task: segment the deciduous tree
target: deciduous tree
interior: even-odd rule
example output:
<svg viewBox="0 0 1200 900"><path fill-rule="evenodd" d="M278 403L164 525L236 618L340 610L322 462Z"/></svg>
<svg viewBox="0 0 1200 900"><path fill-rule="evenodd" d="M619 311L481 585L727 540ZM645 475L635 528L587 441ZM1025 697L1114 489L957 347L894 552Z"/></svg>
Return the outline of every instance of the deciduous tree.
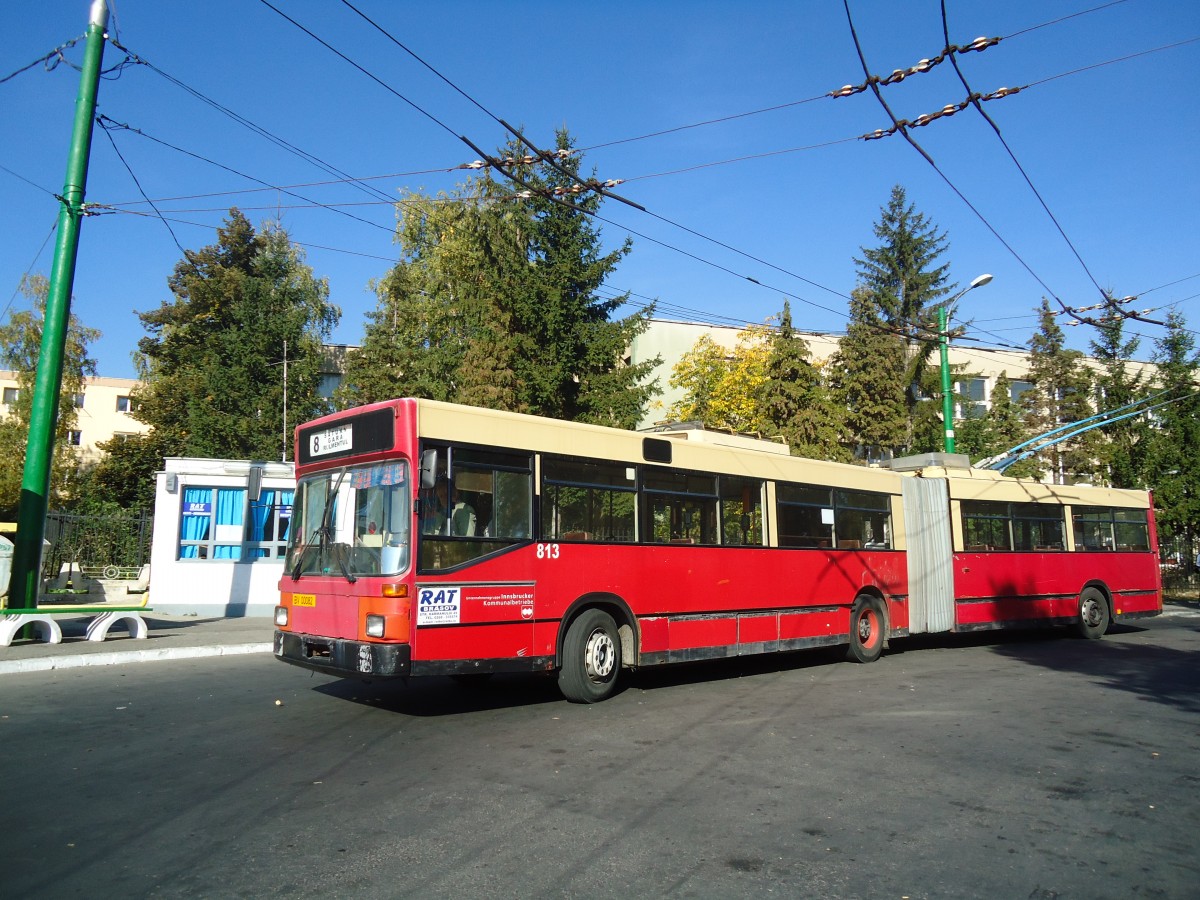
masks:
<svg viewBox="0 0 1200 900"><path fill-rule="evenodd" d="M44 275L23 276L19 290L31 303L31 309L12 312L7 323L0 327L0 362L15 373L18 385L15 401L0 420L0 516L14 518L19 502L37 368L41 347L48 283ZM60 507L76 495L81 461L69 438L79 422L73 397L83 391L85 377L96 373L96 362L88 355L88 345L100 337L99 330L86 327L72 312L69 321L63 360L63 371L54 438L54 453L51 465L49 508Z"/></svg>

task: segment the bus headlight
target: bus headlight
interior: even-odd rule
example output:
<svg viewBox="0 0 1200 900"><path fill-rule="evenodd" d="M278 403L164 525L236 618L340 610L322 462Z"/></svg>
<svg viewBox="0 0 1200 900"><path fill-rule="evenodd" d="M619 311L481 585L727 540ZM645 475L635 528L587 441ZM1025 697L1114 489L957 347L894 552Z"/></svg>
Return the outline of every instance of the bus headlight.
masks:
<svg viewBox="0 0 1200 900"><path fill-rule="evenodd" d="M385 629L385 617L381 615L372 615L370 614L366 616L366 632L367 636L375 638L383 638Z"/></svg>
<svg viewBox="0 0 1200 900"><path fill-rule="evenodd" d="M288 623L288 608L285 606L275 606L274 622L276 626L286 626Z"/></svg>

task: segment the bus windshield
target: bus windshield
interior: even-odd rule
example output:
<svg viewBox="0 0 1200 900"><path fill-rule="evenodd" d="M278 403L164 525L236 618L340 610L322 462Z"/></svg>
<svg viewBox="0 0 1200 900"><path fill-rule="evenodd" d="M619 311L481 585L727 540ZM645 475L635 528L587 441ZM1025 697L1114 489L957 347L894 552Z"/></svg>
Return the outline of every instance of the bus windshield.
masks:
<svg viewBox="0 0 1200 900"><path fill-rule="evenodd" d="M342 468L304 477L298 482L287 556L287 573L296 578L311 574L342 575L351 580L358 576L395 575L407 570L410 560L412 501L408 462L390 461L371 465Z"/></svg>

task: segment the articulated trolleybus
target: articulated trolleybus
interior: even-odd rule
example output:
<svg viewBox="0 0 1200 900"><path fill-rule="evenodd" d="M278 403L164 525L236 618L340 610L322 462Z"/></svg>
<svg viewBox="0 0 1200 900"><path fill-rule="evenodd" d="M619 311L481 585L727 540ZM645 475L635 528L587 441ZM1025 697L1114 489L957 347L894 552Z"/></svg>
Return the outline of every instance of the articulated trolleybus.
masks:
<svg viewBox="0 0 1200 900"><path fill-rule="evenodd" d="M1112 622L1161 613L1161 583L1151 499L1143 492L1039 484L968 467L965 457L940 454L898 460L885 469L792 458L782 445L696 429L632 432L415 399L401 399L331 414L297 428L297 487L274 639L277 658L330 675L367 678L553 671L568 700L593 703L611 695L622 668L845 644L851 661L873 662L890 639L919 633L1049 625L1073 627L1086 638L1099 638Z"/></svg>

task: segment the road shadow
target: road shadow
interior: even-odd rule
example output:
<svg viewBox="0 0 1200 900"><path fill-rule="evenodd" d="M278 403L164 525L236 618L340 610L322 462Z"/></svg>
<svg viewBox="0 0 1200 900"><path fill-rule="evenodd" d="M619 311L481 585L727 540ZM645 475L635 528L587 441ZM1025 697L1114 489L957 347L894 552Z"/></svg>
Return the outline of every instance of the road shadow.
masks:
<svg viewBox="0 0 1200 900"><path fill-rule="evenodd" d="M315 686L314 691L331 697L413 717L438 717L551 703L565 703L553 675L531 674L499 674L488 677L475 677L460 681L445 677L412 678L370 682L344 679Z"/></svg>
<svg viewBox="0 0 1200 900"><path fill-rule="evenodd" d="M1083 674L1102 686L1134 694L1146 700L1190 712L1200 712L1200 652L1141 642L1123 642L1115 638L1149 630L1126 625L1116 626L1100 641L1067 638L1052 643L1048 640L1005 641L992 648L998 654L1053 671ZM1199 628L1180 629L1195 632Z"/></svg>
<svg viewBox="0 0 1200 900"><path fill-rule="evenodd" d="M315 686L313 690L331 697L415 717L435 717L553 703L567 704L558 688L556 673L540 674L502 674L458 680L445 677L413 678L404 680L367 682L344 679ZM785 672L828 665L845 660L845 647L818 649L681 663L622 672L614 697L631 690L650 691Z"/></svg>

